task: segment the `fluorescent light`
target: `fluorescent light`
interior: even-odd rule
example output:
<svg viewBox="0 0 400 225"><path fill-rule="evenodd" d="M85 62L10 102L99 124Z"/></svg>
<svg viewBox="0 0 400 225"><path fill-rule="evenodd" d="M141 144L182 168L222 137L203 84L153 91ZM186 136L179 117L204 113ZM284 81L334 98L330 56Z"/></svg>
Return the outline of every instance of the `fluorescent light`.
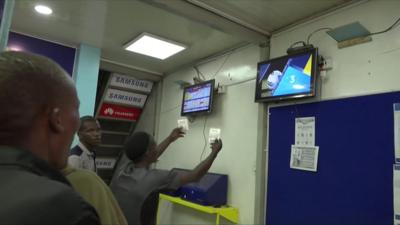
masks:
<svg viewBox="0 0 400 225"><path fill-rule="evenodd" d="M137 53L142 54L160 59L164 60L165 59L185 49L186 48L184 45L153 35L147 33L143 33L138 37L124 46L125 50L131 51Z"/></svg>
<svg viewBox="0 0 400 225"><path fill-rule="evenodd" d="M53 11L52 10L50 7L43 5L36 5L35 8L36 11L41 14L48 15L52 14Z"/></svg>

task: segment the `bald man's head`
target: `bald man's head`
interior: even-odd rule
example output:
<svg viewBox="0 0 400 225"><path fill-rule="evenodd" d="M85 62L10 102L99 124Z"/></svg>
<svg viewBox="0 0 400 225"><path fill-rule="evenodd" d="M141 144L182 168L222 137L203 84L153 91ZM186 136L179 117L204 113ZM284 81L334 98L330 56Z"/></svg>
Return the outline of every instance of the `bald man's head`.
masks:
<svg viewBox="0 0 400 225"><path fill-rule="evenodd" d="M0 111L0 145L22 146L32 149L36 148L30 143L26 144L27 141L31 142L32 136L36 136L37 142L41 141L48 146L42 146L52 152L53 148L59 147L66 148L63 142L72 140L73 133L67 135L65 132L66 128L65 123L68 119L76 125L76 129L73 126L69 127L68 133L75 129L75 132L79 124L78 102L74 85L72 80L60 66L51 60L42 56L20 52L4 52L0 54L0 104L2 108ZM60 140L61 136L68 140ZM76 120L74 119L76 113L78 114ZM51 141L50 138L56 138Z"/></svg>

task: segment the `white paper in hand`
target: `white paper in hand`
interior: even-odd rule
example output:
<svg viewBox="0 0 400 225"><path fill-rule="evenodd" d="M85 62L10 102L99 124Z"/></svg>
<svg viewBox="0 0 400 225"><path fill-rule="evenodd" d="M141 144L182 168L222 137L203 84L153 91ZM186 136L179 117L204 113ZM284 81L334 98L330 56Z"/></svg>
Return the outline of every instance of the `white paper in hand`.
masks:
<svg viewBox="0 0 400 225"><path fill-rule="evenodd" d="M208 140L210 144L213 143L216 139L220 139L221 129L217 128L210 128L209 133L209 140Z"/></svg>
<svg viewBox="0 0 400 225"><path fill-rule="evenodd" d="M189 129L189 123L187 118L182 118L184 119L178 119L177 122L178 123L178 127L182 129L183 132L187 132Z"/></svg>

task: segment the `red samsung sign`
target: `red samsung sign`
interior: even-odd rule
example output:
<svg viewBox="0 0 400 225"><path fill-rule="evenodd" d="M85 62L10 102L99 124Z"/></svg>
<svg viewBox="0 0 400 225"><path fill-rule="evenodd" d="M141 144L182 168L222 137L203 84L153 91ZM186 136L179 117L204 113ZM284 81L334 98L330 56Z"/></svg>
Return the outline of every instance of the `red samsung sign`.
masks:
<svg viewBox="0 0 400 225"><path fill-rule="evenodd" d="M141 109L130 107L116 105L107 103L103 103L100 109L99 116L104 117L106 117L118 119L125 119L133 121L137 121L142 111Z"/></svg>

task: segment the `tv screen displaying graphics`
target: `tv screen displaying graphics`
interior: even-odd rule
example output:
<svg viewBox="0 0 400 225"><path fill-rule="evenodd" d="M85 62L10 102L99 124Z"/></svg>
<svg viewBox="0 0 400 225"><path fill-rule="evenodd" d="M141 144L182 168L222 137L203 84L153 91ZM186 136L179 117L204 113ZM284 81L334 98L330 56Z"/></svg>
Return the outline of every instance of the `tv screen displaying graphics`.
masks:
<svg viewBox="0 0 400 225"><path fill-rule="evenodd" d="M208 81L192 85L184 88L182 105L181 112L182 116L199 113L206 113L211 112L212 108L212 103L214 90L214 86L215 80L210 80Z"/></svg>
<svg viewBox="0 0 400 225"><path fill-rule="evenodd" d="M317 74L317 49L315 48L304 52L283 56L258 63L258 69L256 83L256 88L255 101L258 102L283 100L296 98L309 97L315 96L315 82Z"/></svg>

